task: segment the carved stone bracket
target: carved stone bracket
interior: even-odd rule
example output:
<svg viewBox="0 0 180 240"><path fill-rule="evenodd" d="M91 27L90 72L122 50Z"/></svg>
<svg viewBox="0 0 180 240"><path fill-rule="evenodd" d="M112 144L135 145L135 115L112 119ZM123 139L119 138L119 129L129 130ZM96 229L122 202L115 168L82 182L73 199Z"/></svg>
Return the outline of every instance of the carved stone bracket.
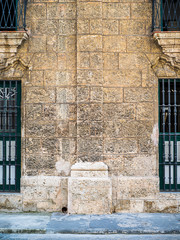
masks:
<svg viewBox="0 0 180 240"><path fill-rule="evenodd" d="M172 65L176 65L180 64L180 32L154 32L153 34L153 38L157 40L159 45L162 47L162 50L164 54L171 58L171 60L170 60Z"/></svg>
<svg viewBox="0 0 180 240"><path fill-rule="evenodd" d="M154 70L155 74L158 78L180 78L180 62L172 61L174 60L170 57L167 57L169 56L163 54L159 57L158 57L151 62L152 69Z"/></svg>
<svg viewBox="0 0 180 240"><path fill-rule="evenodd" d="M1 32L0 35L0 58L1 64L5 64L6 60L9 58L13 57L17 53L17 49L22 43L24 39L25 41L28 37L28 36L27 32L23 31L15 31L11 32Z"/></svg>
<svg viewBox="0 0 180 240"><path fill-rule="evenodd" d="M0 78L13 79L21 79L24 75L26 71L27 70L31 70L31 66L23 61L22 59L16 56L14 57L8 58L6 62L3 65L1 62L0 67Z"/></svg>

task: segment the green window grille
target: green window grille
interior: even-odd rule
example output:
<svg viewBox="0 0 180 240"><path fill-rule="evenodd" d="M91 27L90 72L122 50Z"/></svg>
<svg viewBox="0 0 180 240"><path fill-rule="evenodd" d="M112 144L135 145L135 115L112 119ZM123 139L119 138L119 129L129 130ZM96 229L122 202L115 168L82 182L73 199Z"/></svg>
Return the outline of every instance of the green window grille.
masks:
<svg viewBox="0 0 180 240"><path fill-rule="evenodd" d="M180 31L180 0L153 0L152 4L153 8L152 15L152 25L153 31Z"/></svg>
<svg viewBox="0 0 180 240"><path fill-rule="evenodd" d="M21 163L21 81L0 81L0 192L19 192L20 190Z"/></svg>
<svg viewBox="0 0 180 240"><path fill-rule="evenodd" d="M27 0L0 0L0 30L3 31L11 31L22 30L26 28L26 16Z"/></svg>
<svg viewBox="0 0 180 240"><path fill-rule="evenodd" d="M159 163L160 185L160 189L163 191L180 191L180 79L160 79L159 82L159 142Z"/></svg>

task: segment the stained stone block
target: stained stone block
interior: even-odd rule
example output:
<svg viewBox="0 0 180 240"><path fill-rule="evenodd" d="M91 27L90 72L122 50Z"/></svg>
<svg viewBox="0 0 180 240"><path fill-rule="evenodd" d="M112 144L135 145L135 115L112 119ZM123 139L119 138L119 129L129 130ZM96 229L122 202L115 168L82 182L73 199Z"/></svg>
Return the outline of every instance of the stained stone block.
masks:
<svg viewBox="0 0 180 240"><path fill-rule="evenodd" d="M132 3L131 8L131 14L133 15L131 15L133 19L150 19L152 16L152 7L151 3L145 2L147 3Z"/></svg>
<svg viewBox="0 0 180 240"><path fill-rule="evenodd" d="M104 143L104 146L105 154L122 154L133 153L137 153L137 140L127 139L107 139L107 137Z"/></svg>
<svg viewBox="0 0 180 240"><path fill-rule="evenodd" d="M38 19L33 19L32 18L31 23L32 29L31 27L32 34L42 35L45 34L50 35L48 34L52 35L57 34L58 30L58 20L54 20Z"/></svg>
<svg viewBox="0 0 180 240"><path fill-rule="evenodd" d="M42 106L39 104L26 104L25 108L27 109L25 110L26 116L26 120L41 120L42 114L41 116L42 112Z"/></svg>
<svg viewBox="0 0 180 240"><path fill-rule="evenodd" d="M119 201L118 200L116 207L116 212L118 212L127 213L125 212L134 213L143 212L144 210L144 201L142 200L129 200L123 199Z"/></svg>
<svg viewBox="0 0 180 240"><path fill-rule="evenodd" d="M60 103L72 103L76 101L76 88L73 87L61 88L58 87L56 90L57 90L57 102Z"/></svg>
<svg viewBox="0 0 180 240"><path fill-rule="evenodd" d="M77 100L80 104L80 101L82 103L83 102L87 103L89 101L90 93L89 94L90 90L89 87L83 86L79 87L77 87Z"/></svg>
<svg viewBox="0 0 180 240"><path fill-rule="evenodd" d="M78 14L79 19L87 19L102 18L102 4L99 2L82 2L80 3L79 3L77 8Z"/></svg>
<svg viewBox="0 0 180 240"><path fill-rule="evenodd" d="M130 17L130 4L128 3L103 3L103 18L108 19L129 19Z"/></svg>
<svg viewBox="0 0 180 240"><path fill-rule="evenodd" d="M162 200L146 200L144 203L144 208L145 212L155 213L159 212L157 213L177 213L178 211L178 200L168 199L165 201L164 199Z"/></svg>
<svg viewBox="0 0 180 240"><path fill-rule="evenodd" d="M126 119L131 120L129 119L134 119L135 115L135 105L131 104L127 104L123 103L119 104L113 104L115 103L107 104L105 103L103 106L104 115L106 118L106 122L107 120L111 121L113 119Z"/></svg>
<svg viewBox="0 0 180 240"><path fill-rule="evenodd" d="M0 212L5 212L3 211L8 212L6 211L11 212L22 212L22 198L23 198L22 194L13 194L7 193L9 194L3 193L1 193L0 198Z"/></svg>
<svg viewBox="0 0 180 240"><path fill-rule="evenodd" d="M58 46L57 42L58 44L57 37L56 35L48 35L47 38L46 49L47 47L47 52L56 52L57 50L57 44Z"/></svg>
<svg viewBox="0 0 180 240"><path fill-rule="evenodd" d="M118 69L119 67L119 54L117 53L104 53L103 56L104 69L111 69L109 70L114 69Z"/></svg>
<svg viewBox="0 0 180 240"><path fill-rule="evenodd" d="M55 71L49 70L51 71L45 71L44 75L45 81L45 85L49 87L50 86L61 86L70 85L74 85L76 80L75 77L76 75L74 70L65 70L63 69L59 71Z"/></svg>
<svg viewBox="0 0 180 240"><path fill-rule="evenodd" d="M151 177L134 177L126 176L128 177L120 176L117 181L113 187L116 188L117 194L117 199L137 199L141 200L146 198L147 199L151 199L155 198L155 194L156 195L159 188L159 178L155 176Z"/></svg>
<svg viewBox="0 0 180 240"><path fill-rule="evenodd" d="M59 20L59 34L64 35L72 35L76 33L76 21L74 20ZM57 35L58 30L56 33Z"/></svg>
<svg viewBox="0 0 180 240"><path fill-rule="evenodd" d="M46 52L46 36L37 36L35 37L31 37L29 40L29 52Z"/></svg>
<svg viewBox="0 0 180 240"><path fill-rule="evenodd" d="M103 101L103 89L100 87L92 87L91 90L90 97L90 101L95 102L99 102L99 103Z"/></svg>
<svg viewBox="0 0 180 240"><path fill-rule="evenodd" d="M103 75L104 73L104 85L110 87L139 87L141 84L141 79L142 77L140 69L135 69L137 70L131 69L123 69L119 70L114 69L116 70L104 70Z"/></svg>
<svg viewBox="0 0 180 240"><path fill-rule="evenodd" d="M30 84L34 86L43 86L44 79L44 75L43 71L32 71L30 77L31 81Z"/></svg>
<svg viewBox="0 0 180 240"><path fill-rule="evenodd" d="M46 5L45 3L31 4L28 3L28 5L27 18L40 19L46 19Z"/></svg>
<svg viewBox="0 0 180 240"><path fill-rule="evenodd" d="M76 4L74 3L50 3L48 4L47 5L47 19L75 19L76 13Z"/></svg>
<svg viewBox="0 0 180 240"><path fill-rule="evenodd" d="M82 138L82 137L78 139L77 148L78 153L83 154L89 155L87 154L94 155L92 154L102 155L103 149L103 143L102 138L99 137L95 138L91 137L93 138Z"/></svg>
<svg viewBox="0 0 180 240"><path fill-rule="evenodd" d="M62 207L66 207L67 205L67 178L63 177L55 176L46 176L40 175L42 176L23 176L21 179L21 183L22 185L21 190L24 197L22 200L21 205L23 207L23 211L45 211L49 212L56 211L61 211Z"/></svg>
<svg viewBox="0 0 180 240"><path fill-rule="evenodd" d="M89 162L85 162L83 163L78 163L74 164L71 168L71 176L68 180L68 212L72 214L106 214L111 213L112 207L112 196L111 181L108 177L108 169L106 165L102 162L91 163Z"/></svg>
<svg viewBox="0 0 180 240"><path fill-rule="evenodd" d="M124 101L127 102L144 102L153 101L153 89L149 88L125 88L124 91Z"/></svg>
<svg viewBox="0 0 180 240"><path fill-rule="evenodd" d="M103 98L104 102L116 102L116 103L124 101L123 100L123 89L121 88L103 88Z"/></svg>
<svg viewBox="0 0 180 240"><path fill-rule="evenodd" d="M77 24L77 30L78 34L88 34L89 32L89 20L87 19L82 19L84 20L78 19Z"/></svg>
<svg viewBox="0 0 180 240"><path fill-rule="evenodd" d="M103 83L103 79L102 74L103 76L102 70L78 70L77 73L78 71L77 78L77 83L83 85L88 85L86 84L95 85L102 85Z"/></svg>
<svg viewBox="0 0 180 240"><path fill-rule="evenodd" d="M106 35L111 35L118 34L118 20L108 20L104 19L106 20L103 19L103 34Z"/></svg>
<svg viewBox="0 0 180 240"><path fill-rule="evenodd" d="M102 69L103 65L103 57L101 52L90 52L90 68L93 69Z"/></svg>
<svg viewBox="0 0 180 240"><path fill-rule="evenodd" d="M34 54L33 63L33 68L36 70L47 70L45 69L49 70L56 69L57 67L57 55L54 53L36 53Z"/></svg>
<svg viewBox="0 0 180 240"><path fill-rule="evenodd" d="M128 36L127 43L127 52L150 52L150 38L145 36L130 36L129 38Z"/></svg>
<svg viewBox="0 0 180 240"><path fill-rule="evenodd" d="M90 33L93 34L102 34L102 19L92 19L90 22Z"/></svg>
<svg viewBox="0 0 180 240"><path fill-rule="evenodd" d="M139 103L137 107L137 119L140 120L153 120L153 117L154 107L153 103L149 102L142 102L144 103Z"/></svg>
<svg viewBox="0 0 180 240"><path fill-rule="evenodd" d="M138 33L138 35L144 35L146 30L146 23L145 21L129 20L121 20L120 23L120 30L121 34L126 35L133 35Z"/></svg>
<svg viewBox="0 0 180 240"><path fill-rule="evenodd" d="M98 35L81 35L83 36L78 36L77 43L78 52L79 51L101 51L102 49L102 36Z"/></svg>
<svg viewBox="0 0 180 240"><path fill-rule="evenodd" d="M36 88L28 88L27 90L26 97L26 101L29 103L51 103L55 102L55 90L56 89L52 88L47 89L38 87Z"/></svg>
<svg viewBox="0 0 180 240"><path fill-rule="evenodd" d="M106 52L126 52L126 38L121 36L104 36L103 39L103 51Z"/></svg>
<svg viewBox="0 0 180 240"><path fill-rule="evenodd" d="M90 61L89 52L78 52L77 55L77 67L80 69L86 69L90 67Z"/></svg>

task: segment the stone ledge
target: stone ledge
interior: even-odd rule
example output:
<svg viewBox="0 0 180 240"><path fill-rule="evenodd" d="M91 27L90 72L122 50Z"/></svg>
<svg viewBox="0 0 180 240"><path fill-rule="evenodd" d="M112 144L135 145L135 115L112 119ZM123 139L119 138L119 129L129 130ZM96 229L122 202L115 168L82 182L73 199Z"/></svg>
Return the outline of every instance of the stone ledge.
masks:
<svg viewBox="0 0 180 240"><path fill-rule="evenodd" d="M84 162L79 162L81 163L76 163L71 167L71 171L107 171L108 169L107 165L102 162L97 162L93 163L89 162L82 163Z"/></svg>
<svg viewBox="0 0 180 240"><path fill-rule="evenodd" d="M103 177L107 178L108 176L108 166L106 165L102 162L97 162L93 163L89 162L81 162L79 163L75 163L71 168L71 177L94 177L103 178Z"/></svg>
<svg viewBox="0 0 180 240"><path fill-rule="evenodd" d="M154 32L153 34L153 38L158 41L158 43L162 48L163 53L172 58L175 59L176 62L180 62L180 32Z"/></svg>

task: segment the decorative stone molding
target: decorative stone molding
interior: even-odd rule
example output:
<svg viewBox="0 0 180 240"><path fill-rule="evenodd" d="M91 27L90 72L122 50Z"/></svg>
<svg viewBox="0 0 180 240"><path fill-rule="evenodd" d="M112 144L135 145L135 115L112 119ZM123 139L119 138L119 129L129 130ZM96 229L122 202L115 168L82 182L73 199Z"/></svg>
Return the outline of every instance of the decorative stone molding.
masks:
<svg viewBox="0 0 180 240"><path fill-rule="evenodd" d="M11 57L13 58L8 58L4 63L0 63L0 77L9 79L8 78L12 79L21 78L23 77L27 69L29 70L31 69L30 65L26 64L21 58L17 57Z"/></svg>
<svg viewBox="0 0 180 240"><path fill-rule="evenodd" d="M163 53L171 58L172 58L171 64L180 63L180 32L154 32L153 37L155 39L159 42L158 43L162 48Z"/></svg>
<svg viewBox="0 0 180 240"><path fill-rule="evenodd" d="M106 214L111 213L112 207L112 186L110 178L108 176L108 167L102 162L97 162L93 163L88 162L84 163L77 163L71 167L71 176L68 180L68 212L72 214Z"/></svg>
<svg viewBox="0 0 180 240"><path fill-rule="evenodd" d="M27 32L23 31L16 31L10 32L10 31L8 32L0 32L0 50L1 64L5 62L5 59L15 56L15 54L17 53L17 49L22 43L24 39L25 41L28 37L28 36Z"/></svg>
<svg viewBox="0 0 180 240"><path fill-rule="evenodd" d="M157 58L152 62L151 61L152 68L154 71L155 75L159 78L168 78L166 77L173 78L179 78L180 76L180 61L179 63L175 61L171 58L166 55L163 55Z"/></svg>

